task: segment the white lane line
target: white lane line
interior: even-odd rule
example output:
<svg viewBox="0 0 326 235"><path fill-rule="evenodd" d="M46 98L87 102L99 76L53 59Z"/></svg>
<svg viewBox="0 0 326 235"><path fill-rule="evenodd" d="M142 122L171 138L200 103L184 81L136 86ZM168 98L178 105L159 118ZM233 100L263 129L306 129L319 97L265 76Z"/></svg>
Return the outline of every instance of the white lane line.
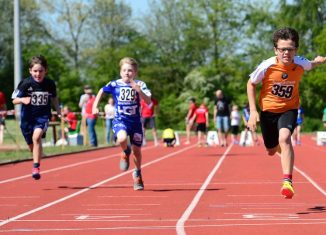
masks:
<svg viewBox="0 0 326 235"><path fill-rule="evenodd" d="M94 231L94 233L97 231L112 231L116 230L120 231L127 230L131 231L136 230L171 230L175 228L175 226L169 226L171 225L163 226L159 226L155 224L150 226L132 226L126 227L128 226L112 227L95 227L89 228L85 227L79 228L51 228L37 229L31 228L11 229L1 230L1 232L56 232L81 231ZM259 223L241 223L219 224L213 224L191 225L186 228L207 228L228 227L254 227L258 226L263 227L268 227L278 225L326 225L326 221L314 222L303 222L299 221L297 222L293 222Z"/></svg>
<svg viewBox="0 0 326 235"><path fill-rule="evenodd" d="M325 196L326 196L326 191L316 182L307 174L303 171L294 165L294 170L295 170L299 173L306 179L321 193ZM277 153L280 158L281 158L281 155L278 153Z"/></svg>
<svg viewBox="0 0 326 235"><path fill-rule="evenodd" d="M294 166L294 169L298 172L305 178L319 191L325 196L326 196L326 193L324 189L320 186L309 176L304 172L298 168L299 167Z"/></svg>
<svg viewBox="0 0 326 235"><path fill-rule="evenodd" d="M178 221L176 225L176 231L178 235L186 235L184 226L186 219L187 221L190 216L190 215L198 203L201 197L202 196L213 177L214 176L221 165L222 163L225 159L228 153L231 149L233 145L232 143L226 150L213 169L210 173L205 181L201 187L198 191L194 198L188 207L184 212L180 219Z"/></svg>
<svg viewBox="0 0 326 235"><path fill-rule="evenodd" d="M63 166L61 167L55 168L48 170L43 171L40 173L44 174L61 170L78 166L91 163L108 159L113 158L119 156L119 154L114 154L107 156L93 159L80 162L68 165ZM8 183L9 182L15 181L26 178L30 178L31 176L31 174L27 174L29 175L18 176L20 177L11 178L6 180L2 180L1 179L0 184ZM143 150L151 149L155 147L156 146L153 146L149 147L145 147Z"/></svg>
<svg viewBox="0 0 326 235"><path fill-rule="evenodd" d="M0 223L0 227L4 225L17 220L24 217L39 211L43 210L52 206L60 203L84 193L90 190L100 186L106 183L121 177L125 175L129 174L134 170L130 170L125 172L124 172L97 183L90 186L86 188L69 195L49 203L34 209L18 215L7 219L8 220L5 220ZM175 152L168 154L150 162L143 164L142 168L144 168L151 165L166 159L195 147L197 145L192 145Z"/></svg>

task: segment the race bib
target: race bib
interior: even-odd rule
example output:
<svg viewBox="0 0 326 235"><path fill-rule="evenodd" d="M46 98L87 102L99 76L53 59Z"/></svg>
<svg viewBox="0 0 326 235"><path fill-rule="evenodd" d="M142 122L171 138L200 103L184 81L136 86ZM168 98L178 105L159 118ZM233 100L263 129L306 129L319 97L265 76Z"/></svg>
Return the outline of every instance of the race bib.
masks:
<svg viewBox="0 0 326 235"><path fill-rule="evenodd" d="M31 97L31 105L40 106L49 104L48 103L49 96L48 92L32 92Z"/></svg>
<svg viewBox="0 0 326 235"><path fill-rule="evenodd" d="M120 88L119 102L120 101L134 101L136 98L136 91L133 89L129 87L124 87Z"/></svg>

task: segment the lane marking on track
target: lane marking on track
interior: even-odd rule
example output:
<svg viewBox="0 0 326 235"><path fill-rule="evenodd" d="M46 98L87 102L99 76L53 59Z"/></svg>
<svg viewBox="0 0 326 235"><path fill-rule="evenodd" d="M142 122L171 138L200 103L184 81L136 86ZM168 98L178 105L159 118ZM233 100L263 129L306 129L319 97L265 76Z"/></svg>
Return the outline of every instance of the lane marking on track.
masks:
<svg viewBox="0 0 326 235"><path fill-rule="evenodd" d="M0 227L9 223L17 220L24 217L37 212L48 208L52 206L60 203L84 193L89 191L102 185L106 183L114 180L123 176L130 174L133 170L131 170L121 173L109 178L97 183L90 186L74 193L66 196L54 201L34 209L18 215L7 219L8 220L5 220L0 223ZM149 162L142 165L142 168L144 168L171 157L188 150L196 147L196 145L193 145L186 147L172 153L168 154Z"/></svg>
<svg viewBox="0 0 326 235"><path fill-rule="evenodd" d="M294 167L293 168L311 183L317 190L325 196L326 196L326 191L315 181L308 175L303 171L294 165ZM281 158L281 155L278 153L277 153L280 158Z"/></svg>
<svg viewBox="0 0 326 235"><path fill-rule="evenodd" d="M208 176L205 181L200 188L192 201L181 217L178 221L176 225L176 231L178 235L186 235L184 225L186 220L187 221L188 220L192 212L197 205L200 199L211 181L213 177L216 173L225 159L227 155L231 149L233 145L232 143L226 150L213 169Z"/></svg>
<svg viewBox="0 0 326 235"><path fill-rule="evenodd" d="M45 174L61 170L78 166L95 162L105 160L119 156L121 155L119 154L114 154L107 156L93 159L76 163L55 168L48 170L43 171L40 173ZM15 181L22 179L29 178L31 178L31 174L27 174L29 175L18 176L20 177L11 178L6 180L2 180L1 179L0 184L2 184ZM146 150L154 148L156 146L152 146L150 147L146 147L142 150Z"/></svg>
<svg viewBox="0 0 326 235"><path fill-rule="evenodd" d="M112 227L95 227L89 228L85 227L79 228L54 228L34 229L30 228L12 229L1 230L1 232L49 232L82 231L95 231L93 232L100 231L108 231L121 230L119 231L128 230L132 231L137 230L170 230L175 229L175 226L169 226L171 225L164 226L160 226L156 225L140 226L132 226L126 227L128 226ZM234 227L247 226L251 227L256 226L263 226L265 227L279 225L325 225L326 223L325 221L315 222L302 222L289 222L267 223L243 223L221 224L205 224L199 225L187 226L187 228L205 228L228 227Z"/></svg>

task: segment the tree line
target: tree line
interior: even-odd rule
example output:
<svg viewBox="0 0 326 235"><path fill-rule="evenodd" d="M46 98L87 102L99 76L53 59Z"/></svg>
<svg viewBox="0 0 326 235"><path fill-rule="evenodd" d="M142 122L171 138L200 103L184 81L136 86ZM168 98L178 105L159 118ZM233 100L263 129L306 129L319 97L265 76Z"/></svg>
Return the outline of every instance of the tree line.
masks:
<svg viewBox="0 0 326 235"><path fill-rule="evenodd" d="M89 84L96 91L112 79L118 78L119 74L118 61L125 56L135 57L140 65L139 78L145 81L155 97L159 100L161 108L158 123L160 128L170 127L183 128L183 121L187 111L189 97L195 97L199 103L205 99L211 100L208 107L212 108L215 91L220 88L233 102L241 107L247 102L246 93L246 84L249 75L262 60L273 56L272 34L277 28L288 26L295 28L301 34L299 54L311 59L318 55L326 55L326 1L320 0L267 1L215 0L173 0L165 1L149 0L149 11L140 16L133 15L132 8L122 1L106 0L83 1L79 0L21 0L21 45L24 77L29 76L27 62L31 56L39 54L46 56L49 64L49 77L57 82L60 101L74 110L79 111L78 102L84 84ZM0 72L1 88L9 98L14 88L13 29L13 1L0 0ZM320 119L322 110L326 102L325 90L326 86L326 66L321 66L315 70L304 75L301 85L301 101L307 116ZM8 108L12 107L9 99Z"/></svg>

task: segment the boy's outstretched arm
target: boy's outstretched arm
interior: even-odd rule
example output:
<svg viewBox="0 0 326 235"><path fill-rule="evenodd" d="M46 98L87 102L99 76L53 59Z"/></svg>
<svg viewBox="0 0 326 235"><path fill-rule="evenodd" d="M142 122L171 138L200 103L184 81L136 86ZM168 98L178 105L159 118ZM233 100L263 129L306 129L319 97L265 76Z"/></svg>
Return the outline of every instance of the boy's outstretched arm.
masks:
<svg viewBox="0 0 326 235"><path fill-rule="evenodd" d="M325 63L326 61L326 57L318 56L312 61L311 60L312 66L312 68L314 68L320 65Z"/></svg>
<svg viewBox="0 0 326 235"><path fill-rule="evenodd" d="M103 88L101 88L97 94L97 95L93 104L92 110L92 114L96 115L97 114L99 113L98 107L97 109L99 103L102 98L104 93L103 92Z"/></svg>
<svg viewBox="0 0 326 235"><path fill-rule="evenodd" d="M250 113L250 115L247 126L248 126L250 130L255 131L257 128L257 122L259 122L259 113L257 112L256 103L256 85L251 82L250 79L249 79L247 83L247 93L249 105Z"/></svg>

